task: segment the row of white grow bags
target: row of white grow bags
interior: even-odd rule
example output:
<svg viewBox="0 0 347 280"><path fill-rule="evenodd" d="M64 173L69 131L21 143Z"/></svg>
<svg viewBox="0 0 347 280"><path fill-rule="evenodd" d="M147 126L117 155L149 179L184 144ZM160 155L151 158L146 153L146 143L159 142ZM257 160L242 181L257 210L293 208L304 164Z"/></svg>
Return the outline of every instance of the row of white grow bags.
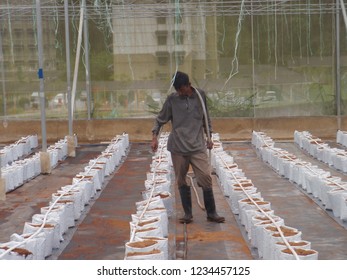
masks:
<svg viewBox="0 0 347 280"><path fill-rule="evenodd" d="M54 249L58 249L61 243L64 239L64 235L70 227L74 227L77 221L80 217L86 205L88 205L97 192L101 187L106 177L112 173L121 162L122 157L126 155L126 151L129 145L129 139L127 133L114 138L103 152L96 158L90 161L83 171L75 176L72 180L72 184L64 186L59 190L52 194L52 198L48 205L41 208L40 214L34 214L31 222L26 222L22 234L12 234L9 242L0 244L0 259L36 259L43 260L52 254Z"/></svg>
<svg viewBox="0 0 347 280"><path fill-rule="evenodd" d="M270 140L264 133L258 132L253 132L253 137L258 139L254 141L254 144L260 152L262 160L271 165L273 169L277 171L282 176L293 182L299 186L309 194L320 200L325 209L333 211L333 215L343 221L347 219L347 182L342 181L340 177L336 176L332 176L330 172L322 169L308 162L306 162L285 150L274 147L274 141ZM258 142L263 142L263 145L257 145Z"/></svg>
<svg viewBox="0 0 347 280"><path fill-rule="evenodd" d="M336 142L340 144L345 147L347 147L347 131L343 131L339 130L337 132L336 138Z"/></svg>
<svg viewBox="0 0 347 280"><path fill-rule="evenodd" d="M40 152L38 152L33 155L27 158L15 161L7 165L1 169L1 177L5 179L5 193L9 192L17 188L41 174L41 165ZM67 156L68 152L67 138L60 140L54 144L48 147L47 152L49 155L51 168L55 168L59 162L64 160Z"/></svg>
<svg viewBox="0 0 347 280"><path fill-rule="evenodd" d="M308 152L312 156L325 163L335 168L344 172L347 172L347 152L343 149L335 148L331 148L328 144L323 142L320 138L314 137L310 132L306 131L298 132L300 131L294 131L294 140L297 145L302 149Z"/></svg>
<svg viewBox="0 0 347 280"><path fill-rule="evenodd" d="M29 135L25 137L21 137L19 140L12 144L8 145L1 149L0 150L0 167L3 167L10 163L28 155L32 152L32 150L38 147L38 136L36 135Z"/></svg>
<svg viewBox="0 0 347 280"><path fill-rule="evenodd" d="M238 216L240 223L244 226L251 245L258 250L259 257L263 259L318 259L318 252L310 248L310 242L301 239L301 232L293 227L286 226L283 219L275 214L271 207L271 203L263 199L261 194L251 180L247 178L243 172L234 161L233 157L223 150L222 143L220 142L218 134L214 134L213 137L214 146L212 156L212 165L218 177L222 191L229 200L229 204L233 213Z"/></svg>
<svg viewBox="0 0 347 280"><path fill-rule="evenodd" d="M136 213L131 215L132 220L130 223L130 239L125 245L125 260L145 260L149 259L164 260L169 259L168 232L169 217L173 214L173 199L171 193L171 174L172 166L170 154L167 150L167 145L168 133L162 133L158 140L158 150L152 158L152 162L150 166L150 172L147 173L147 178L145 181L145 189L142 193L143 200L136 203Z"/></svg>

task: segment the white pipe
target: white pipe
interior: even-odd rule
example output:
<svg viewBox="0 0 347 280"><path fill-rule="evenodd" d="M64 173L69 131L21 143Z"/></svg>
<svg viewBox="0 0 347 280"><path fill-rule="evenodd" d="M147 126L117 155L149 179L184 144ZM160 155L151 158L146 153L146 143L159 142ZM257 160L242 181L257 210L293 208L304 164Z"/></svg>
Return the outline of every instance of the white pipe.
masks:
<svg viewBox="0 0 347 280"><path fill-rule="evenodd" d="M203 100L201 95L197 88L193 87L193 88L196 92L199 98L203 111L205 121L206 131L207 137L210 142L211 140L211 138L209 126L207 112L204 100Z"/></svg>

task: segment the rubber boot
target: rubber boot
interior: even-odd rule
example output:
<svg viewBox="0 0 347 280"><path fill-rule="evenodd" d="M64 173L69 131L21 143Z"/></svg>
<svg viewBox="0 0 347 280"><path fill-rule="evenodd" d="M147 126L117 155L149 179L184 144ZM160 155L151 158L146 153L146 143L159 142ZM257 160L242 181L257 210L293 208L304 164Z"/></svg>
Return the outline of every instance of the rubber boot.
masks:
<svg viewBox="0 0 347 280"><path fill-rule="evenodd" d="M212 187L211 189L205 190L203 190L203 195L205 207L207 214L207 220L210 221L218 223L221 223L225 221L225 218L220 216L216 213L216 209L214 197Z"/></svg>
<svg viewBox="0 0 347 280"><path fill-rule="evenodd" d="M179 219L180 224L181 223L185 223L187 224L192 222L193 221L192 210L191 190L190 186L182 185L184 186L180 186L179 189L182 205L185 213L183 217Z"/></svg>

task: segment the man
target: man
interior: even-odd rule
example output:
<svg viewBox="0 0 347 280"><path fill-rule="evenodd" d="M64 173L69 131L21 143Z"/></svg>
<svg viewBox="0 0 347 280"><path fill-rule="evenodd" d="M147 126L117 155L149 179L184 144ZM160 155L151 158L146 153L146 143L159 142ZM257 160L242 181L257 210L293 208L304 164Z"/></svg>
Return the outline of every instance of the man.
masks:
<svg viewBox="0 0 347 280"><path fill-rule="evenodd" d="M204 133L212 133L210 120L206 106L206 97L205 93L192 87L187 74L178 71L175 75L173 85L176 91L168 96L161 110L155 120L154 126L152 130L152 149L155 153L158 147L158 135L161 127L171 120L172 130L168 138L167 149L170 151L174 170L183 208L185 214L180 220L181 223L189 223L193 221L192 209L191 192L190 186L186 182L186 176L191 165L195 175L198 186L202 188L205 207L207 215L207 220L219 223L225 222L225 218L220 216L216 213L216 209L212 186L212 179L210 173L210 167L206 147L211 150L214 144L209 139L206 144ZM199 96L200 92L203 101L207 118L208 130L204 116L204 111Z"/></svg>

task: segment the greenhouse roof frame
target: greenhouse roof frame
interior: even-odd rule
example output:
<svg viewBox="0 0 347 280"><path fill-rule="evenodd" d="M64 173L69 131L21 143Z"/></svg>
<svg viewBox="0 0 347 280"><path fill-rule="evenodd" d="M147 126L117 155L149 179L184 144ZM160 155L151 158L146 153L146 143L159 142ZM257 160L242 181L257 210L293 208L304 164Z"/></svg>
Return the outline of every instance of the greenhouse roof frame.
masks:
<svg viewBox="0 0 347 280"><path fill-rule="evenodd" d="M182 1L160 0L156 1L122 0L102 0L96 1L92 4L87 4L88 14L89 19L98 20L105 12L110 17L118 17L126 11L132 11L132 13L126 13L127 18L131 17L138 18L172 16L172 8L162 8L164 4L177 5L184 4L185 9L179 12L185 16L210 16L214 15L223 16L235 16L239 15L242 8L245 15L268 15L275 14L279 15L284 14L309 14L332 13L336 12L336 1L314 1L315 3L305 1L289 0L263 0L253 1L249 0L201 1ZM13 4L14 0L0 5L0 19L5 19L9 17L26 17L28 21L32 19L27 15L32 15L35 8L34 0L27 0L27 4ZM60 17L64 17L64 6L63 1L57 0L53 1L49 0L41 1L42 18ZM69 16L74 17L79 14L79 8L80 4L77 0L76 3L69 6ZM111 10L117 5L118 12Z"/></svg>

